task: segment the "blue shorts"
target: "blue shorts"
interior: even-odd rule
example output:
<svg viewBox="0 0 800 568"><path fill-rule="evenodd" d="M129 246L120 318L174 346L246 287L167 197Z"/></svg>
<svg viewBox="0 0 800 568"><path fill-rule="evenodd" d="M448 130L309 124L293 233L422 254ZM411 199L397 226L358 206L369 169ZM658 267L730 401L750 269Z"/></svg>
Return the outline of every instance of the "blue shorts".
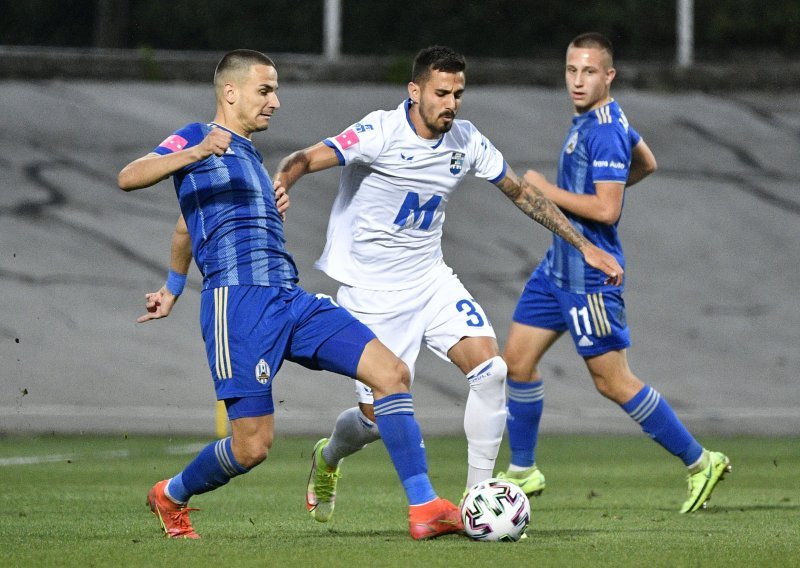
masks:
<svg viewBox="0 0 800 568"><path fill-rule="evenodd" d="M513 315L513 321L522 324L562 332L569 330L578 352L582 357L589 357L627 348L631 345L629 329L626 320L624 303L620 289L611 287L586 294L573 293L562 289L553 284L541 270L537 269L526 284Z"/></svg>
<svg viewBox="0 0 800 568"><path fill-rule="evenodd" d="M256 417L274 414L274 404L271 392L271 382L270 384L269 393L262 396L252 396L236 398L228 398L224 400L229 420L247 417Z"/></svg>
<svg viewBox="0 0 800 568"><path fill-rule="evenodd" d="M258 416L272 413L271 384L285 359L315 370L327 370L354 378L364 347L376 336L346 310L338 306L327 296L310 294L300 288L289 289L258 286L231 286L205 290L201 293L200 321L209 364L218 400L259 397L262 402L254 406L251 401L228 404L243 409L242 416Z"/></svg>

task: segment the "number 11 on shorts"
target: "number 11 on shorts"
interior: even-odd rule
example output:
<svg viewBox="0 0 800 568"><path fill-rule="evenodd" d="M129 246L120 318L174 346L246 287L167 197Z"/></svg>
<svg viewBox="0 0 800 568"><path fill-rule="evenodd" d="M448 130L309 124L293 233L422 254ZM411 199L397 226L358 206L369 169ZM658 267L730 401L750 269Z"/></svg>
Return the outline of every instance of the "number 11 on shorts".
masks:
<svg viewBox="0 0 800 568"><path fill-rule="evenodd" d="M585 306L580 309L573 307L569 310L569 314L571 315L574 328L577 336L586 335L592 335L592 328L590 320L588 308ZM583 328L581 322L582 320Z"/></svg>

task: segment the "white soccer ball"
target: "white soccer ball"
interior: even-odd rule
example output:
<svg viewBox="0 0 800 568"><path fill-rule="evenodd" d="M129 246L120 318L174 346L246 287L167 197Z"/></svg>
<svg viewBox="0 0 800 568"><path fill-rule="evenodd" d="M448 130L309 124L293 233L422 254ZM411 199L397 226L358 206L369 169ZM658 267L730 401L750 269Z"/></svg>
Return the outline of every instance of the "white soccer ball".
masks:
<svg viewBox="0 0 800 568"><path fill-rule="evenodd" d="M504 479L490 478L471 487L461 503L461 515L466 534L474 540L515 542L521 539L530 522L530 503L524 492L516 485Z"/></svg>

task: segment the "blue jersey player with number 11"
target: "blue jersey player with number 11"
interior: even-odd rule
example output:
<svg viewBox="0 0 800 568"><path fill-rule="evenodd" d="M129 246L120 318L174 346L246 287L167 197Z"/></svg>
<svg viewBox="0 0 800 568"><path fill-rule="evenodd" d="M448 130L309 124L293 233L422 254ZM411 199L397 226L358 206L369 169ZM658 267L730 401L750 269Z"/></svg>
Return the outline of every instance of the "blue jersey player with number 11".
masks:
<svg viewBox="0 0 800 568"><path fill-rule="evenodd" d="M286 248L281 213L288 203L276 204L276 192L250 135L267 129L274 111L279 107L277 71L273 62L262 53L239 49L223 56L214 75L217 108L213 123L192 123L176 131L149 154L128 164L119 174L118 185L126 191L148 187L172 175L182 215L177 232L192 241L190 252L174 246L167 285L147 298L149 314L138 321L167 317L182 287L192 254L203 276L200 321L217 398L225 402L233 436L211 443L177 475L153 485L146 500L168 538L199 538L190 521L187 503L190 497L216 489L264 461L273 442L274 416L271 383L286 359L312 369L324 369L357 379L374 389L376 423L409 500L409 526L413 539L424 539L462 530L457 506L437 496L428 477L425 451L409 391L409 369L364 325L326 296L310 294L298 287L297 269Z"/></svg>
<svg viewBox="0 0 800 568"><path fill-rule="evenodd" d="M511 462L507 472L498 474L520 485L527 494L538 494L544 489L545 479L535 462L535 450L543 407L543 382L537 367L542 356L564 332L569 331L577 350L584 359L598 392L616 403L641 426L643 431L688 466L689 494L680 512L693 512L705 504L718 481L730 468L730 461L723 453L706 451L685 428L665 399L652 387L641 382L628 367L626 351L630 344L621 287L605 286L602 273L589 266L556 234L546 255L526 285L514 313L504 355L509 369L507 415ZM610 253L624 266L624 260L617 229L622 208L624 190L655 170L655 158L639 135L631 128L619 104L609 96L614 74L611 42L599 33L585 33L574 39L568 47L566 61L566 84L576 112L560 156L557 185L552 185L538 172L528 171L524 178L559 206L587 239Z"/></svg>

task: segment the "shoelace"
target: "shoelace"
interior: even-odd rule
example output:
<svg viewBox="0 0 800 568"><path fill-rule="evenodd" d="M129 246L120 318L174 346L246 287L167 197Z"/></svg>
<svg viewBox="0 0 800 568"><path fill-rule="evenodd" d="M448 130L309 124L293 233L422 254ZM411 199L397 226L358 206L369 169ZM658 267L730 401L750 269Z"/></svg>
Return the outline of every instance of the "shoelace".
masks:
<svg viewBox="0 0 800 568"><path fill-rule="evenodd" d="M329 499L334 492L334 484L335 480L341 477L341 473L337 470L332 472L326 471L324 469L320 468L317 473L316 486L315 488L318 501L324 501Z"/></svg>
<svg viewBox="0 0 800 568"><path fill-rule="evenodd" d="M173 528L178 530L177 534L185 534L194 531L189 518L189 512L194 511L200 511L196 508L184 507L176 511L168 513L173 524Z"/></svg>

